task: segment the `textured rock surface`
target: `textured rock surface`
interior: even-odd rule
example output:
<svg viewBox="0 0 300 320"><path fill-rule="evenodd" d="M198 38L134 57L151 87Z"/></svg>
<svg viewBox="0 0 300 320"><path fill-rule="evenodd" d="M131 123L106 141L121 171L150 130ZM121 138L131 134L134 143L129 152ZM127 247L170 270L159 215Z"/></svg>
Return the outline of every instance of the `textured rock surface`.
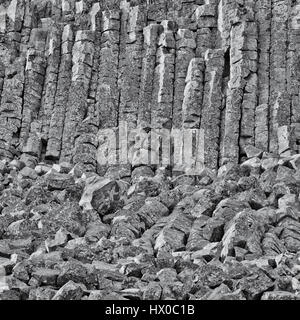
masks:
<svg viewBox="0 0 300 320"><path fill-rule="evenodd" d="M169 0L137 1L50 0L44 1L6 0L1 2L0 55L0 121L1 125L0 158L9 159L22 155L27 164L45 160L49 162L69 161L89 171L98 172L102 170L96 160L97 147L101 147L101 139L95 138L99 129L117 128L121 121L125 121L129 128L191 128L204 130L204 164L212 169L217 169L228 162L238 163L247 153L248 147L257 147L264 152L280 153L298 153L299 127L299 20L300 10L298 1L231 1L225 0L195 1Z"/></svg>
<svg viewBox="0 0 300 320"><path fill-rule="evenodd" d="M0 6L0 300L80 300L125 299L168 300L300 300L300 163L299 159L300 129L300 1L280 0L150 0L42 0L2 0ZM182 145L173 143L176 134L188 129L193 134L188 137L193 143L187 154L183 154ZM175 155L192 158L191 168L167 160ZM130 163L123 163L115 152L128 146ZM124 145L122 138L128 128L132 133ZM202 170L195 175L190 169L200 164ZM153 136L159 137L159 142L149 145ZM115 150L108 150L109 143L115 143ZM109 142L108 134L117 138ZM170 131L174 135L169 139L166 134Z"/></svg>
<svg viewBox="0 0 300 320"><path fill-rule="evenodd" d="M258 158L254 163L248 159L242 164L220 171L219 175L205 184L195 180L181 179L175 184L171 183L172 178L159 169L153 171L142 167L134 172L130 179L110 179L93 174L89 177L85 172L80 176L72 166L66 163L52 166L40 163L33 170L20 161L1 161L0 200L0 252L1 282L0 299L61 300L143 299L150 300L184 299L201 300L299 300L300 244L299 200L300 170L296 165L298 156L277 157L270 154L270 160L277 159L277 166L264 169L263 160ZM141 184L140 173L144 179L154 179L159 176L160 185ZM247 152L257 156L256 148Z"/></svg>

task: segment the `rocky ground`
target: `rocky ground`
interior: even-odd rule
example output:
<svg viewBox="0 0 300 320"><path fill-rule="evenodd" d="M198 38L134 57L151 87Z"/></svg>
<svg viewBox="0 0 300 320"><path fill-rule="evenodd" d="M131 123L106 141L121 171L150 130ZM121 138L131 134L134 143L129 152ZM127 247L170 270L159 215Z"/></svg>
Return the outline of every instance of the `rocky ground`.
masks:
<svg viewBox="0 0 300 320"><path fill-rule="evenodd" d="M277 157L250 147L247 159L239 166L222 166L217 176L205 169L199 176L181 175L171 178L166 169L160 168L156 170L143 166L135 168L130 179L118 180L111 176L101 177L95 174L83 174L78 167L65 163L51 166L41 163L31 169L18 160L0 162L0 269L5 276L1 278L1 300L23 299L38 300L67 300L138 299L217 300L298 300L300 296L300 230L299 215L300 155Z"/></svg>

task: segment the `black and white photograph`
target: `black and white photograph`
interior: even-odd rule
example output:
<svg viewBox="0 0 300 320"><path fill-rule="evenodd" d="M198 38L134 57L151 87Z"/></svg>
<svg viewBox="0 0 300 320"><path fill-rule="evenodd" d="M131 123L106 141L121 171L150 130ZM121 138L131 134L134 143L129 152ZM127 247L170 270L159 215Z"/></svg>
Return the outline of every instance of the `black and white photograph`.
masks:
<svg viewBox="0 0 300 320"><path fill-rule="evenodd" d="M18 310L18 304L34 306L28 300L77 301L76 306L94 304L103 319L127 319L167 316L202 320L201 307L210 301L210 312L218 311L217 301L265 301L300 300L300 0L0 0L0 310L3 301L20 301L10 307Z"/></svg>

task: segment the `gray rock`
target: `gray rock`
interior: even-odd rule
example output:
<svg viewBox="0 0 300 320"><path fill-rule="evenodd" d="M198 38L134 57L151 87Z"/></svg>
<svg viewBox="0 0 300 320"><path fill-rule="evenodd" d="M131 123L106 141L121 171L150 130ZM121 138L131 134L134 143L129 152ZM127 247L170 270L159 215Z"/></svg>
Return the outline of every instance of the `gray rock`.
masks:
<svg viewBox="0 0 300 320"><path fill-rule="evenodd" d="M146 288L143 294L143 299L146 300L160 300L162 292L162 289L158 282L150 282Z"/></svg>
<svg viewBox="0 0 300 320"><path fill-rule="evenodd" d="M222 247L221 256L224 258L229 255L233 255L233 247L238 246L246 249L252 253L261 254L262 252L261 245L260 245L262 237L264 233L264 226L261 221L257 218L253 212L248 210L244 210L236 215L225 227L225 232L224 236L222 240Z"/></svg>
<svg viewBox="0 0 300 320"><path fill-rule="evenodd" d="M21 177L26 179L27 178L34 180L37 179L38 176L35 170L28 167L24 167L20 172L21 173L19 173Z"/></svg>
<svg viewBox="0 0 300 320"><path fill-rule="evenodd" d="M57 291L50 287L41 287L34 289L30 290L29 298L27 299L32 300L44 300L42 301L48 300L52 300L56 293L56 292Z"/></svg>
<svg viewBox="0 0 300 320"><path fill-rule="evenodd" d="M219 267L211 264L207 264L207 265L201 267L196 270L193 276L194 287L203 286L207 286L211 288L214 288L222 284L227 278L228 277L224 271Z"/></svg>
<svg viewBox="0 0 300 320"><path fill-rule="evenodd" d="M51 300L80 300L85 290L83 285L79 284L76 283L70 280L69 282L68 282L59 289L56 293Z"/></svg>
<svg viewBox="0 0 300 320"><path fill-rule="evenodd" d="M290 292L282 291L274 291L272 292L266 292L262 295L261 300L298 300L300 299L299 295Z"/></svg>
<svg viewBox="0 0 300 320"><path fill-rule="evenodd" d="M55 270L43 268L40 268L36 270L30 275L34 278L42 285L51 285L55 286L56 284L57 279L60 273L58 270Z"/></svg>
<svg viewBox="0 0 300 320"><path fill-rule="evenodd" d="M263 152L262 150L256 147L249 145L245 147L245 151L248 158L256 158L254 157L260 158L262 156Z"/></svg>
<svg viewBox="0 0 300 320"><path fill-rule="evenodd" d="M86 185L81 199L79 204L86 210L96 209L101 215L105 215L108 211L115 210L125 203L127 197L128 183L121 181L111 181L111 180L98 177L91 177L86 181Z"/></svg>
<svg viewBox="0 0 300 320"><path fill-rule="evenodd" d="M247 277L246 277L240 280L238 284L238 288L242 290L248 301L249 300L255 300L260 299L261 296L267 291L271 290L274 286L274 282L261 270L256 270L258 271L251 276Z"/></svg>
<svg viewBox="0 0 300 320"><path fill-rule="evenodd" d="M63 190L68 188L73 185L74 185L74 178L71 176L66 174L62 174L53 172L49 172L46 176L45 174L45 178L48 188L51 190Z"/></svg>
<svg viewBox="0 0 300 320"><path fill-rule="evenodd" d="M86 285L87 286L91 286L95 285L96 281L96 275L94 271L95 270L93 266L84 264L76 261L69 261L71 262L66 262L59 265L60 271L59 269L59 274L57 278L57 283L60 287L61 286L65 284L69 281L73 281L77 283L81 283Z"/></svg>

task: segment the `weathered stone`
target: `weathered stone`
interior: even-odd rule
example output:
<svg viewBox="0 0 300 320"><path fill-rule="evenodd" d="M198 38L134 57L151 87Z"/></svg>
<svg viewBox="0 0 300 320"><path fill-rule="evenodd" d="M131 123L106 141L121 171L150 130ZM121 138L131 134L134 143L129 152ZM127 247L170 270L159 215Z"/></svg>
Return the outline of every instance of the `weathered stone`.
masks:
<svg viewBox="0 0 300 320"><path fill-rule="evenodd" d="M85 236L86 240L90 242L95 242L99 241L102 237L104 237L108 235L110 230L109 226L97 221L98 222L94 222L90 223L87 227L87 230Z"/></svg>
<svg viewBox="0 0 300 320"><path fill-rule="evenodd" d="M200 300L298 300L300 263L299 259L300 243L300 156L300 55L300 4L296 1L272 0L241 1L227 0L84 1L64 0L2 0L0 8L0 300L7 300L138 300Z"/></svg>
<svg viewBox="0 0 300 320"><path fill-rule="evenodd" d="M80 300L83 294L83 286L79 284L74 283L73 281L70 281L60 288L53 297L52 300Z"/></svg>
<svg viewBox="0 0 300 320"><path fill-rule="evenodd" d="M222 240L222 249L221 256L224 258L229 255L232 255L232 251L234 246L238 246L246 249L253 253L261 254L262 252L261 245L260 247L261 238L264 232L264 227L254 214L254 213L248 210L244 210L236 215L225 227L225 232L224 236Z"/></svg>
<svg viewBox="0 0 300 320"><path fill-rule="evenodd" d="M143 299L146 300L160 300L162 292L162 287L158 284L160 283L154 282L150 282L146 288L143 294Z"/></svg>
<svg viewBox="0 0 300 320"><path fill-rule="evenodd" d="M34 180L37 179L37 174L35 170L27 167L23 168L20 172L20 175L24 178L26 179L27 178Z"/></svg>
<svg viewBox="0 0 300 320"><path fill-rule="evenodd" d="M275 291L273 292L265 292L261 298L261 300L299 300L300 298L298 295L290 292L280 291Z"/></svg>
<svg viewBox="0 0 300 320"><path fill-rule="evenodd" d="M259 158L262 155L263 151L253 146L249 145L246 148L245 146L245 151L248 158L252 158L257 157Z"/></svg>
<svg viewBox="0 0 300 320"><path fill-rule="evenodd" d="M50 287L41 287L34 289L30 290L29 299L30 300L50 300L55 296L56 292L56 290L55 290Z"/></svg>
<svg viewBox="0 0 300 320"><path fill-rule="evenodd" d="M105 215L108 211L117 209L120 205L125 203L127 196L128 183L121 181L111 181L111 180L98 177L92 177L87 180L84 192L80 201L80 205L87 210L94 209L98 211L101 215Z"/></svg>
<svg viewBox="0 0 300 320"><path fill-rule="evenodd" d="M204 215L211 216L215 208L215 204L212 200L213 196L213 192L209 190L205 189L197 191L197 197L198 201L193 209L191 213L193 217L198 218L202 215Z"/></svg>
<svg viewBox="0 0 300 320"><path fill-rule="evenodd" d="M225 61L224 60L224 52L221 50L207 50L205 53L205 63L206 67L205 72L205 77L201 123L200 127L203 131L204 139L203 143L204 150L199 151L204 154L204 165L209 168L216 170L219 164L218 161L219 151L220 147L219 142L221 135L221 129L222 91L222 79Z"/></svg>
<svg viewBox="0 0 300 320"><path fill-rule="evenodd" d="M37 280L39 284L46 285L56 285L56 281L59 274L59 272L58 270L46 269L38 269L32 273L32 277L36 279Z"/></svg>
<svg viewBox="0 0 300 320"><path fill-rule="evenodd" d="M172 113L173 97L175 73L175 37L174 33L175 29L174 25L177 25L165 19L162 23L163 30L158 39L158 48L156 54L158 64L157 65L154 71L154 83L152 96L153 106L151 109L151 123L154 129L159 129L164 128L169 129L173 126L171 121Z"/></svg>
<svg viewBox="0 0 300 320"><path fill-rule="evenodd" d="M168 216L169 212L169 210L161 203L157 201L153 200L147 200L145 204L137 213L137 214L140 218L145 224L146 228L151 228L159 218L166 216Z"/></svg>
<svg viewBox="0 0 300 320"><path fill-rule="evenodd" d="M73 185L74 185L74 179L72 176L65 174L61 174L53 172L49 172L45 177L46 182L49 189L54 190L63 190L68 188Z"/></svg>
<svg viewBox="0 0 300 320"><path fill-rule="evenodd" d="M70 261L60 265L60 269L61 269L60 273L57 279L57 283L60 287L61 286L65 284L69 281L71 280L77 283L82 283L88 286L90 286L94 281L95 283L95 274L93 274L93 267L90 265L86 265L82 263L76 261L72 262Z"/></svg>
<svg viewBox="0 0 300 320"><path fill-rule="evenodd" d="M193 277L194 277L194 286L198 286L200 285L207 286L213 288L214 288L222 284L227 278L227 276L225 272L220 268L216 266L208 264L196 270Z"/></svg>
<svg viewBox="0 0 300 320"><path fill-rule="evenodd" d="M238 286L244 293L248 301L249 300L255 300L259 299L264 292L272 289L274 285L273 281L261 270L260 269L252 276L250 276L240 280Z"/></svg>
<svg viewBox="0 0 300 320"><path fill-rule="evenodd" d="M193 58L190 62L186 78L186 85L184 91L184 97L182 106L182 110L183 124L184 128L197 128L200 126L200 122L202 110L203 84L204 60L197 58Z"/></svg>
<svg viewBox="0 0 300 320"><path fill-rule="evenodd" d="M208 220L204 228L203 229L203 237L204 239L209 241L210 242L218 242L222 240L224 233L225 220L220 220L213 218Z"/></svg>
<svg viewBox="0 0 300 320"><path fill-rule="evenodd" d="M206 242L204 246L203 244L203 249L199 250L194 252L191 257L194 261L194 263L195 263L197 259L197 263L199 266L199 261L202 260L198 258L202 258L207 259L205 260L209 261L213 260L217 255L219 250L219 243L217 242L213 242L211 243L207 241L204 242Z"/></svg>

